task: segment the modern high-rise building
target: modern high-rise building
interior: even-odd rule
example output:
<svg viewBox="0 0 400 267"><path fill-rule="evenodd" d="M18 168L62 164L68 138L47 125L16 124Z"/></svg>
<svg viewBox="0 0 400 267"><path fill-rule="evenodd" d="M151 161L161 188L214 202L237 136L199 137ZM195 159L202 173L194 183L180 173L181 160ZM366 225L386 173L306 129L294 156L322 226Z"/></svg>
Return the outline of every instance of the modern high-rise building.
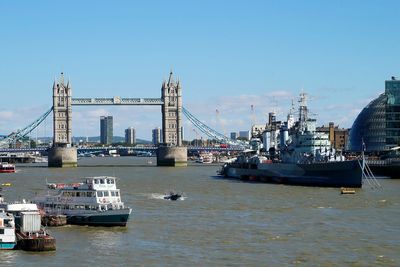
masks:
<svg viewBox="0 0 400 267"><path fill-rule="evenodd" d="M250 131L239 131L239 137L244 139L245 140L250 140Z"/></svg>
<svg viewBox="0 0 400 267"><path fill-rule="evenodd" d="M387 95L386 114L385 113L386 121L386 150L400 145L400 80L398 80L394 77L391 78L393 79L385 81L385 94Z"/></svg>
<svg viewBox="0 0 400 267"><path fill-rule="evenodd" d="M129 145L132 145L136 143L135 129L132 127L125 129L125 143Z"/></svg>
<svg viewBox="0 0 400 267"><path fill-rule="evenodd" d="M159 145L157 144L162 143L162 136L161 129L158 127L152 130L152 143L155 145Z"/></svg>
<svg viewBox="0 0 400 267"><path fill-rule="evenodd" d="M111 116L101 116L100 119L100 143L103 144L111 144L113 141L113 117Z"/></svg>
<svg viewBox="0 0 400 267"><path fill-rule="evenodd" d="M232 132L230 133L230 137L232 140L236 140L238 136L238 133L236 132Z"/></svg>

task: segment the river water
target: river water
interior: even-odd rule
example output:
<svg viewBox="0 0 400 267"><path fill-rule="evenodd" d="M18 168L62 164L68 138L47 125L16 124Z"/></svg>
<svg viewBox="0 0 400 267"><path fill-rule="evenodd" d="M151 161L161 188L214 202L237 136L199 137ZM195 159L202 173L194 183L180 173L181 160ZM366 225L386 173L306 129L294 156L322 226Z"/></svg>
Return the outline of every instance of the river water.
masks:
<svg viewBox="0 0 400 267"><path fill-rule="evenodd" d="M365 186L353 195L341 195L338 188L321 188L240 182L235 180L222 179L215 176L219 166L193 163L184 168L155 167L156 158L121 157L117 158L84 158L78 162L81 167L68 169L51 169L42 164L17 165L17 174L0 174L0 183L12 182L12 187L3 187L3 194L7 201L29 199L42 192L47 182L79 182L84 176L111 175L119 178L117 185L121 190L122 200L134 210L126 227L100 227L72 226L54 227L49 229L58 242L56 252L35 253L22 251L0 251L0 266L213 266L239 265L252 266L400 266L400 180L380 179L382 189L375 189ZM161 195L170 190L183 191L187 198L180 201L163 200Z"/></svg>

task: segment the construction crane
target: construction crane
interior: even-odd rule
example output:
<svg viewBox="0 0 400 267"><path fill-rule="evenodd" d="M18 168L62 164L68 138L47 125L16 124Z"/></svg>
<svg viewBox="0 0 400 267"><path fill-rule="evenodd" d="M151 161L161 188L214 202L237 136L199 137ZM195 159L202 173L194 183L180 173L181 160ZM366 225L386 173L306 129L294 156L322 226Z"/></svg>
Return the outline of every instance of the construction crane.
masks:
<svg viewBox="0 0 400 267"><path fill-rule="evenodd" d="M200 146L198 144L199 136L202 136L196 131L197 130L193 128L194 133L195 131L196 137L195 142L195 146Z"/></svg>

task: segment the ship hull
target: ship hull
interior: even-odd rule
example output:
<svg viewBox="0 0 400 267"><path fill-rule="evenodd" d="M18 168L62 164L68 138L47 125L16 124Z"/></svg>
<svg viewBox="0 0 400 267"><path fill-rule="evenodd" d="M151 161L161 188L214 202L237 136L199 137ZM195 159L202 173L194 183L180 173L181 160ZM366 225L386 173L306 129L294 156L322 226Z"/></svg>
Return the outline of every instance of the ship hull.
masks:
<svg viewBox="0 0 400 267"><path fill-rule="evenodd" d="M54 237L47 235L39 234L41 235L36 236L36 233L31 234L33 235L28 235L24 233L20 232L17 232L16 235L18 241L17 242L17 246L14 248L21 249L27 251L52 251L56 250L56 241Z"/></svg>
<svg viewBox="0 0 400 267"><path fill-rule="evenodd" d="M0 173L15 173L15 170L0 170Z"/></svg>
<svg viewBox="0 0 400 267"><path fill-rule="evenodd" d="M69 214L65 214L67 217L67 224L81 225L98 226L126 226L129 216L131 212L131 209L123 209L121 210L114 210L92 213Z"/></svg>
<svg viewBox="0 0 400 267"><path fill-rule="evenodd" d="M342 161L340 162L331 162L321 163L301 164L279 163L261 163L257 165L247 164L229 164L225 166L221 174L225 175L226 177L237 178L243 180L287 184L294 185L315 186L338 187L362 187L362 171L358 161Z"/></svg>
<svg viewBox="0 0 400 267"><path fill-rule="evenodd" d="M0 250L11 250L15 248L16 244L15 242L1 242L0 245Z"/></svg>

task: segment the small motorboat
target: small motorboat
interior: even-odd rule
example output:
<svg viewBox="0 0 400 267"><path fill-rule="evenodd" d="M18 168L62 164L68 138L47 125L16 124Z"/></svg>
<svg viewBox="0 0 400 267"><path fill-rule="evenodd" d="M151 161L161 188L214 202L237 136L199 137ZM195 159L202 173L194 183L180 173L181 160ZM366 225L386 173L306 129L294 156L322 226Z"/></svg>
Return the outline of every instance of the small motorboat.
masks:
<svg viewBox="0 0 400 267"><path fill-rule="evenodd" d="M355 189L353 188L349 188L341 187L341 194L355 194Z"/></svg>
<svg viewBox="0 0 400 267"><path fill-rule="evenodd" d="M15 165L13 164L11 164L7 162L0 162L0 173L15 173Z"/></svg>
<svg viewBox="0 0 400 267"><path fill-rule="evenodd" d="M170 193L164 196L164 199L168 200L175 201L181 198L182 196L182 194L176 193L174 192L170 192Z"/></svg>

